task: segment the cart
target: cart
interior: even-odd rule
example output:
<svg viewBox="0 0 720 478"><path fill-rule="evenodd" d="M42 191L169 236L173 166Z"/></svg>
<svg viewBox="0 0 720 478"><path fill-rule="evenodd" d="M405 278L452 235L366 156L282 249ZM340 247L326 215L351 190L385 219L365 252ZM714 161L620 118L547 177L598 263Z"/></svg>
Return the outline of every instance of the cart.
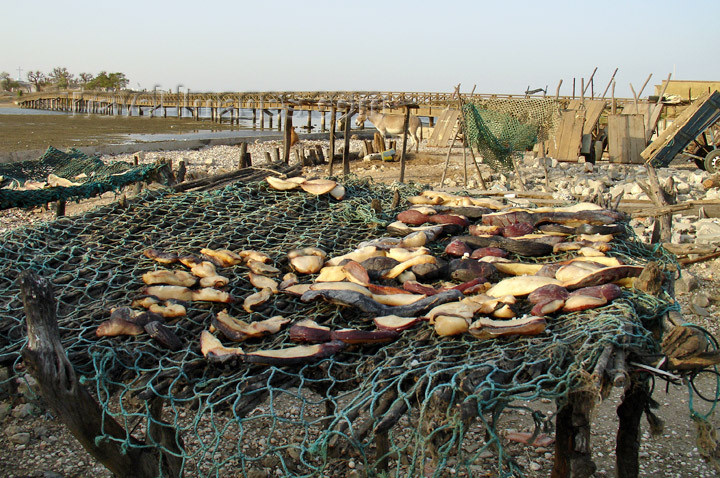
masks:
<svg viewBox="0 0 720 478"><path fill-rule="evenodd" d="M674 122L657 137L641 154L647 163L651 163L655 167L666 167L680 154L694 160L699 167L713 173L720 170L720 136L718 126L720 119L720 92L715 91L706 93L697 99L684 111L676 118Z"/></svg>

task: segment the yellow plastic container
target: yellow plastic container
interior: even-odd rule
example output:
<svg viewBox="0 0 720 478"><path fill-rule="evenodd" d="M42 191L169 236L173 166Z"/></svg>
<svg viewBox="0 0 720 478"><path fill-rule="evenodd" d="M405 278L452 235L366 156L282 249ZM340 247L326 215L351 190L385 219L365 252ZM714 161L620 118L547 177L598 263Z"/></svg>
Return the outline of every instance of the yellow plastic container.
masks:
<svg viewBox="0 0 720 478"><path fill-rule="evenodd" d="M394 161L395 150L394 149L391 149L384 151L381 153L381 157L382 161Z"/></svg>

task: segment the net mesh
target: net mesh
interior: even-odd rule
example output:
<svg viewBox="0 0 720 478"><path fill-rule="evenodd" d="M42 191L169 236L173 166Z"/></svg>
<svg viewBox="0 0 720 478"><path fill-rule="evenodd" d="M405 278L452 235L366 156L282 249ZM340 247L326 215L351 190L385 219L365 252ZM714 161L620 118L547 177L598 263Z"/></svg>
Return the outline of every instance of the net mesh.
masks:
<svg viewBox="0 0 720 478"><path fill-rule="evenodd" d="M465 104L462 108L465 133L469 145L476 148L486 162L495 168L506 170L512 169L512 158L514 154L531 149L535 142L547 140L554 132L559 116L559 108L556 100L545 98L515 99L511 98L481 98Z"/></svg>
<svg viewBox="0 0 720 478"><path fill-rule="evenodd" d="M427 324L404 332L398 340L387 345L355 346L320 361L294 366L263 366L237 362L209 363L199 352L199 336L225 304L190 302L187 315L171 326L184 344L182 350L172 353L146 335L97 339L94 332L111 307L129 304L142 286L140 274L158 267L141 253L149 247L184 254L197 254L201 248L256 249L269 254L277 267L288 271L287 250L303 246L318 246L333 256L352 251L361 241L382 236L385 226L400 211L390 208L395 187L403 199L420 191L415 185L384 186L353 178L344 182L349 196L340 202L295 191L273 191L264 183L236 183L219 190L179 195L162 191L146 194L127 208L112 204L79 216L6 232L0 243L0 309L6 312L0 325L0 362L17 362L26 340L16 276L23 270L31 268L54 283L62 341L71 362L108 414L126 428L126 437L118 439L125 448L137 446L150 422L158 422L147 399L154 396L164 399L163 421L176 429L180 438L169 443L146 443L181 458L183 473L193 476L347 476L349 459L370 473L385 469L388 476L454 476L508 475L521 470L507 453L496 426L499 415L518 400L561 399L572 391L586 389L595 363L606 344L615 344L631 351L655 352L658 346L645 326L673 304L670 300L630 292L603 308L568 314L550 320L545 335L482 342L470 336L439 338ZM279 294L249 315L237 305L229 308L231 315L250 321L281 315L294 321L311 318L331 328L373 329L372 318L355 309L322 302L304 303L294 297ZM249 282L245 266L221 269L230 279L229 291L239 299L256 291ZM290 345L287 329L277 334L241 344L246 352ZM656 252L628 239L623 250L636 261L663 260ZM537 414L537 423L548 426L551 418ZM373 199L381 202L383 213L372 207ZM489 466L485 454L490 450L495 456Z"/></svg>
<svg viewBox="0 0 720 478"><path fill-rule="evenodd" d="M149 165L135 166L130 163L118 161L106 163L96 157L91 157L76 149L63 152L51 146L38 160L34 160L0 164L0 210L16 207L29 207L42 205L54 201L74 199L85 199L111 191L115 191L128 184L144 181L158 169L160 165ZM16 189L24 186L27 181L45 182L50 174L72 181L75 185L64 187L58 186L39 189Z"/></svg>

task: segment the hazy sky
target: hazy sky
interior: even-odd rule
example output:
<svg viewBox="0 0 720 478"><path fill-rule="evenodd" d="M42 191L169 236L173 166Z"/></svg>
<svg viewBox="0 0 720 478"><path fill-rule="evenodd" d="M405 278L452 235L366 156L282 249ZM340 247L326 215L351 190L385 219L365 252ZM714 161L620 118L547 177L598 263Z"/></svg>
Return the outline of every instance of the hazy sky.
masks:
<svg viewBox="0 0 720 478"><path fill-rule="evenodd" d="M464 92L477 85L476 92L518 94L530 88L546 87L553 95L560 79L564 80L560 94L571 94L573 78L588 78L596 66L594 93L601 94L617 66L617 96L631 96L629 82L638 90L649 74L654 74L643 96L674 71L673 79L720 80L720 65L712 49L717 43L715 28L718 0L655 1L463 1L453 0L402 2L380 1L218 1L214 0L161 2L128 0L119 2L36 0L32 2L5 2L2 8L3 26L0 33L0 70L16 75L19 66L24 80L28 70L50 71L58 65L75 72L121 71L131 80L130 87L175 89L179 83L193 91L321 90L451 91L460 82Z"/></svg>

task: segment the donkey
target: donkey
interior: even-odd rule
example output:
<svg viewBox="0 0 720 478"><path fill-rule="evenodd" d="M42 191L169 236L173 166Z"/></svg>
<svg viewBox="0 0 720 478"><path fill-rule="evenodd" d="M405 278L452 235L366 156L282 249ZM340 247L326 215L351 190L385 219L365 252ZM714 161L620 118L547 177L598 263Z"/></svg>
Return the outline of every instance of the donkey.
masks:
<svg viewBox="0 0 720 478"><path fill-rule="evenodd" d="M356 126L361 126L367 119L371 122L385 139L388 134L403 134L404 119L404 115L387 115L370 110L369 114L366 109L361 109L359 112L355 122ZM409 119L408 128L408 133L415 144L416 152L419 150L419 143L418 130L420 130L420 135L422 135L421 123L418 117L410 115Z"/></svg>

